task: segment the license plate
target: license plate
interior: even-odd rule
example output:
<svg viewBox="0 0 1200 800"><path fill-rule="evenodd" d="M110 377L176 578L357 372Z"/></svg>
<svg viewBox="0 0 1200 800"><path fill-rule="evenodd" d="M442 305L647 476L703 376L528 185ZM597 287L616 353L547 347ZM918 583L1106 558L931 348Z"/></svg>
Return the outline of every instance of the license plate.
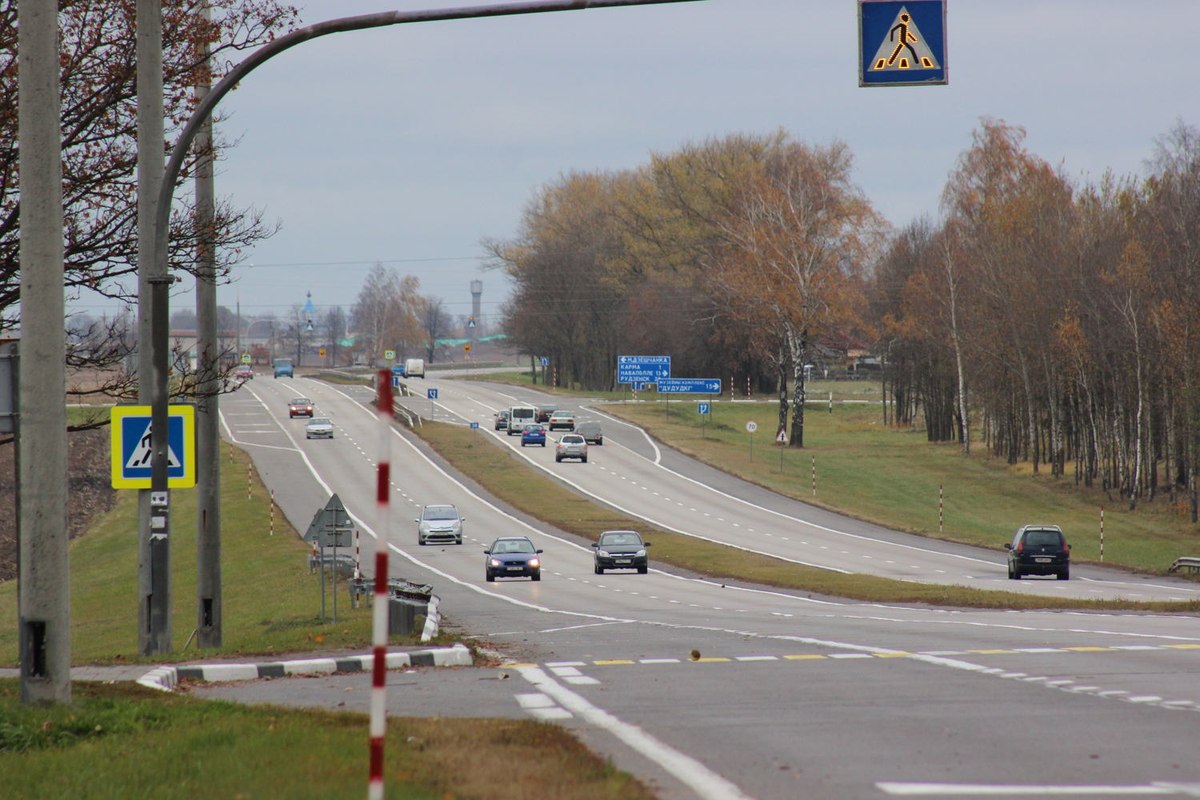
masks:
<svg viewBox="0 0 1200 800"><path fill-rule="evenodd" d="M615 559L615 563L618 564L627 564L631 563L631 559Z"/></svg>
<svg viewBox="0 0 1200 800"><path fill-rule="evenodd" d="M521 571L525 568L524 567L518 566L510 566L506 568L509 571Z"/></svg>
<svg viewBox="0 0 1200 800"><path fill-rule="evenodd" d="M1052 559L1048 557L1037 557L1034 559L1036 563L1051 563Z"/></svg>

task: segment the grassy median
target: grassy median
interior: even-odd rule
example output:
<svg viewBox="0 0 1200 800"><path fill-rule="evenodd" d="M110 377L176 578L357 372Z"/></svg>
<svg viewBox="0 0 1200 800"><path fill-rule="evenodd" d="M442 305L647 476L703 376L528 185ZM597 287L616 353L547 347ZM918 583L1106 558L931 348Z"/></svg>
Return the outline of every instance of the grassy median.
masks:
<svg viewBox="0 0 1200 800"><path fill-rule="evenodd" d="M601 530L620 528L638 529L653 543L652 560L718 579L762 584L818 595L888 603L915 603L974 608L1136 610L1200 612L1200 602L1178 603L1057 599L1009 592L975 590L966 587L905 582L858 574L847 575L799 565L663 530L595 503L528 466L512 452L461 426L426 421L418 430L419 436L447 461L491 493L520 510L558 528L594 540ZM750 463L745 433L722 446L712 425L703 435L714 448L706 454L713 464L734 467L739 457L730 451L746 447L745 462ZM639 405L633 414L621 407L621 415L640 416L639 422L655 427L654 416L669 421L685 410L666 412L662 406ZM866 462L860 452L857 465L851 455L841 480L861 485L877 463ZM996 532L987 543L996 548L1012 534ZM761 460L779 457L769 449L757 456ZM1010 490L1019 495L1023 490L1011 479ZM837 476L826 476L830 493ZM744 411L762 416L762 406ZM675 445L677 440L665 434L661 437ZM1018 515L1016 519L1039 519ZM900 438L907 434L888 432ZM1010 502L1020 505L1020 497ZM770 463L763 472L769 475Z"/></svg>

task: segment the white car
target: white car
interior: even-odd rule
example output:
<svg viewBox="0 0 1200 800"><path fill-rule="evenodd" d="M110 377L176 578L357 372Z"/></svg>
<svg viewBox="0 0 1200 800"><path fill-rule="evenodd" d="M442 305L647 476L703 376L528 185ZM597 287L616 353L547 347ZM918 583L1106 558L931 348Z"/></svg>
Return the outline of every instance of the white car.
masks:
<svg viewBox="0 0 1200 800"><path fill-rule="evenodd" d="M453 504L432 504L424 506L420 517L416 518L419 545L424 546L431 543L462 544L463 538L463 524L465 520Z"/></svg>
<svg viewBox="0 0 1200 800"><path fill-rule="evenodd" d="M568 458L577 458L583 463L588 462L588 447L587 443L582 435L571 433L562 436L557 442L555 457L556 463Z"/></svg>
<svg viewBox="0 0 1200 800"><path fill-rule="evenodd" d="M334 426L329 418L321 417L314 417L310 419L305 428L306 439L317 438L328 438L332 439L334 435Z"/></svg>
<svg viewBox="0 0 1200 800"><path fill-rule="evenodd" d="M574 431L575 425L575 418L573 412L562 410L556 410L550 414L548 422L549 430L553 431L559 428L564 428L567 430Z"/></svg>

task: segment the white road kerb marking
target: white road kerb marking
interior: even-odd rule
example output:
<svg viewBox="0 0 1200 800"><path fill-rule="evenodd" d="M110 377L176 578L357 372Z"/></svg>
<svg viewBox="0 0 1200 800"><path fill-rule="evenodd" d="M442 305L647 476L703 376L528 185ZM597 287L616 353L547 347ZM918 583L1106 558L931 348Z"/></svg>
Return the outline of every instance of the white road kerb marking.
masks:
<svg viewBox="0 0 1200 800"><path fill-rule="evenodd" d="M1078 796L1087 797L1112 796L1163 796L1172 795L1195 796L1200 792L1200 785L1159 782L1143 785L1014 785L877 782L876 788L888 795L922 797L946 796L961 797L1018 797Z"/></svg>
<svg viewBox="0 0 1200 800"><path fill-rule="evenodd" d="M554 700L562 707L590 724L609 732L630 747L653 761L690 788L703 800L749 800L748 796L735 785L709 769L698 761L661 742L637 726L623 721L612 714L593 705L581 696L554 681L539 667L519 667L520 674L537 689Z"/></svg>

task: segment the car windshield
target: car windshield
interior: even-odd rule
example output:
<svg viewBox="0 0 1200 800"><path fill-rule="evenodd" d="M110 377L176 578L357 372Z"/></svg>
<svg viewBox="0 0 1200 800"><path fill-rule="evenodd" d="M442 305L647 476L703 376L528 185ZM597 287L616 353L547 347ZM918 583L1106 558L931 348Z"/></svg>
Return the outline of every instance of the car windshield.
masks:
<svg viewBox="0 0 1200 800"><path fill-rule="evenodd" d="M442 507L429 507L424 510L423 518L427 520L452 520L458 517L457 511L452 507L444 506Z"/></svg>
<svg viewBox="0 0 1200 800"><path fill-rule="evenodd" d="M315 418L310 421L309 426L315 426L330 425L331 423L329 419L325 418Z"/></svg>
<svg viewBox="0 0 1200 800"><path fill-rule="evenodd" d="M580 444L584 442L582 436L576 435L572 435L568 436L564 436L561 441L565 444Z"/></svg>
<svg viewBox="0 0 1200 800"><path fill-rule="evenodd" d="M579 425L578 430L581 433L598 433L601 427L596 423L583 423Z"/></svg>
<svg viewBox="0 0 1200 800"><path fill-rule="evenodd" d="M491 551L493 554L500 553L531 553L536 552L530 540L520 539L515 539L513 540L499 540L493 544Z"/></svg>
<svg viewBox="0 0 1200 800"><path fill-rule="evenodd" d="M607 546L632 545L641 545L640 537L636 533L628 532L617 532L615 533L604 533L600 538L600 544Z"/></svg>
<svg viewBox="0 0 1200 800"><path fill-rule="evenodd" d="M306 405L311 403L311 400L304 398L298 398L291 401L291 405Z"/></svg>
<svg viewBox="0 0 1200 800"><path fill-rule="evenodd" d="M1031 530L1026 533L1026 544L1031 547L1050 546L1060 546L1061 542L1061 536L1058 531L1046 530Z"/></svg>

